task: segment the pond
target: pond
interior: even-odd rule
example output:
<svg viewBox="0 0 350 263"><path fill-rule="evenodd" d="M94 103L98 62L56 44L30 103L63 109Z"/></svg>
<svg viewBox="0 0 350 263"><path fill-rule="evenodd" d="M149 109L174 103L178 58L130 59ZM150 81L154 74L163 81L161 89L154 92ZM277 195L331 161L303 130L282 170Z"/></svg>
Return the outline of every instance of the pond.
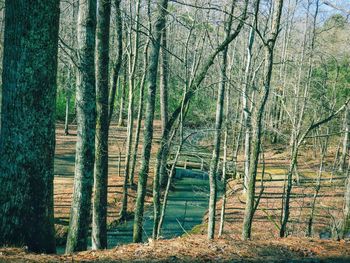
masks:
<svg viewBox="0 0 350 263"><path fill-rule="evenodd" d="M202 223L203 217L208 208L209 194L209 188L208 175L206 172L177 168L173 184L173 187L169 194L166 212L164 219L161 235L163 239L168 239L181 236L192 229L195 226ZM108 231L108 249L123 244L132 243L133 218ZM153 206L145 208L143 227L143 241L145 242L152 237L153 223ZM58 247L56 251L60 254L64 253L64 247ZM89 249L91 249L91 238L89 241ZM219 187L220 189L220 183L218 183Z"/></svg>
<svg viewBox="0 0 350 263"><path fill-rule="evenodd" d="M161 234L163 238L168 239L180 236L191 230L195 226L202 223L202 219L208 207L209 193L208 173L192 170L188 170L177 168L174 182L174 186L168 197L167 207ZM121 244L132 243L132 238L133 220L129 220L109 232L108 235L109 247L114 247ZM152 236L153 222L153 207L148 207L145 211L144 215L143 234L143 240L146 241Z"/></svg>

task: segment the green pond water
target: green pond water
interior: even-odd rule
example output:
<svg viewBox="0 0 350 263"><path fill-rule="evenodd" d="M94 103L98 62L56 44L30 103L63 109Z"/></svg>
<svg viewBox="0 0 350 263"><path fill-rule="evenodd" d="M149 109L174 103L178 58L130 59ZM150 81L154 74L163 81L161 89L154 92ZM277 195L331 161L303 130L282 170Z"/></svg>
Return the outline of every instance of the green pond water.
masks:
<svg viewBox="0 0 350 263"><path fill-rule="evenodd" d="M168 239L180 236L191 230L195 226L202 223L203 217L208 207L209 193L209 189L208 174L204 172L192 170L188 170L177 168L175 178L171 192L169 193L167 207L162 229L161 235L164 239ZM133 218L114 228L109 230L108 235L108 247L111 248L123 244L132 243ZM149 206L144 212L143 233L143 241L145 242L152 236L153 222L153 206ZM58 249L58 250L63 252L63 248Z"/></svg>
<svg viewBox="0 0 350 263"><path fill-rule="evenodd" d="M169 194L166 212L162 229L161 236L167 239L183 235L186 231L190 231L195 226L202 223L202 219L206 210L207 210L209 197L209 190L208 177L206 173L191 170L177 169L174 183L174 187ZM132 238L133 220L130 220L110 231L108 240L109 242L109 247L114 247L121 244L132 243ZM150 207L145 210L143 228L143 240L146 241L152 236L153 222L153 207Z"/></svg>

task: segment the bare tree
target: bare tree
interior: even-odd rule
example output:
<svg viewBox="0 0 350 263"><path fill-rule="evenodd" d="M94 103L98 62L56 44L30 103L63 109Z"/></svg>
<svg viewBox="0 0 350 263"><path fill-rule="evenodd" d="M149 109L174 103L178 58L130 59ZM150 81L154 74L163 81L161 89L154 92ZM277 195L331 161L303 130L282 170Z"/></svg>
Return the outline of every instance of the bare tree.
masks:
<svg viewBox="0 0 350 263"><path fill-rule="evenodd" d="M141 169L139 174L137 194L133 232L133 238L134 242L142 242L142 232L143 218L144 202L146 191L147 181L149 169L149 164L153 135L153 125L155 106L155 100L157 85L157 72L162 30L164 29L165 25L168 2L167 0L159 0L157 3L158 6L157 19L153 33L154 37L152 41L149 63L147 78L147 82L148 96L146 110L144 134L144 143L142 153L142 162Z"/></svg>
<svg viewBox="0 0 350 263"><path fill-rule="evenodd" d="M283 0L279 0L274 3L274 11L270 34L266 40L261 36L260 31L257 31L261 37L261 39L264 43L265 51L265 63L264 88L262 96L257 104L255 111L252 139L252 147L249 174L249 178L247 188L247 195L244 218L242 236L244 240L250 239L253 217L258 204L255 200L255 185L261 144L262 122L265 106L268 99L273 66L273 61L274 49L277 38L279 32L281 16L282 12ZM257 30L256 26L255 30Z"/></svg>
<svg viewBox="0 0 350 263"><path fill-rule="evenodd" d="M74 188L69 227L66 249L66 253L85 250L87 249L88 232L91 220L91 199L93 183L95 151L96 108L95 71L95 41L96 19L96 0L79 0L78 23L78 39L77 43L79 58L78 65L76 94L77 120L77 135L75 165Z"/></svg>
<svg viewBox="0 0 350 263"><path fill-rule="evenodd" d="M109 73L109 36L110 24L111 4L110 0L98 0L96 36L96 103L97 111L95 144L96 150L94 176L93 199L92 235L92 248L95 249L107 248L107 198L108 176L108 117Z"/></svg>

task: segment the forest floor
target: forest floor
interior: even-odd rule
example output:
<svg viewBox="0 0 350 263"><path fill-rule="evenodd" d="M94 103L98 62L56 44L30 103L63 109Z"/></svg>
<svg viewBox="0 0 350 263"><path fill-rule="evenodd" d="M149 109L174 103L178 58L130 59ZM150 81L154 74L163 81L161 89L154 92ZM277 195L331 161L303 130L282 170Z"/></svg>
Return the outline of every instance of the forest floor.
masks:
<svg viewBox="0 0 350 263"><path fill-rule="evenodd" d="M144 244L131 244L119 246L113 249L97 251L88 251L67 255L39 255L28 253L23 249L14 248L0 249L0 262L350 262L350 242L314 239L298 238L292 238L265 240L243 241L226 236L222 238L211 241L207 241L206 236L202 235L188 235L188 236L169 240L151 241Z"/></svg>
<svg viewBox="0 0 350 263"><path fill-rule="evenodd" d="M315 180L319 166L319 157L316 151L314 155L311 145L306 145L301 153L299 158L298 171L300 178L300 184L294 183L291 204L291 215L288 227L288 234L294 236L282 239L278 238L282 200L285 177L289 162L288 150L280 146L270 146L264 155L265 165L264 185L257 181L257 196L260 196L260 203L254 218L252 240L244 242L240 239L243 217L245 200L240 180L229 180L227 205L225 212L225 222L224 235L212 241L206 241L206 216L203 220L203 224L196 227L189 233L175 239L155 241L151 240L144 244L129 244L106 250L81 252L70 255L38 255L29 253L19 248L0 248L0 262L71 262L75 261L90 262L94 261L107 262L133 261L142 262L350 262L350 241L337 241L330 239L337 235L342 215L344 184L344 179L341 174L331 174L331 170L334 156L334 148L327 157L321 177L321 188L315 199ZM69 217L73 185L75 145L76 134L74 125L71 129L71 135L65 136L63 132L63 127L60 123L57 127L57 136L55 162L55 220L57 231L57 241L64 243ZM124 152L126 136L126 128L116 127L114 124L111 128L110 138L108 216L108 222L111 223L117 219L120 207L124 160ZM160 125L156 122L155 129L155 141L153 145L149 184L151 185L153 176L154 156L158 147L160 132ZM314 220L312 226L311 238L305 238L307 231L313 200L315 200ZM136 189L129 188L129 211L133 211ZM218 231L221 207L221 200L217 205L217 222L216 226ZM238 170L242 172L242 160L240 156ZM151 190L147 199L150 204ZM261 167L258 179L261 178Z"/></svg>

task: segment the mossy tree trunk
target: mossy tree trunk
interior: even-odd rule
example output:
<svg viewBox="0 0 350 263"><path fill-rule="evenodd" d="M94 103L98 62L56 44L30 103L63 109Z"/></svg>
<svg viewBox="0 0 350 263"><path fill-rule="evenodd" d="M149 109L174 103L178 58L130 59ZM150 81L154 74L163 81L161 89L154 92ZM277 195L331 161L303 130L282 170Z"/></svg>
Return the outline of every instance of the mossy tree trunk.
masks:
<svg viewBox="0 0 350 263"><path fill-rule="evenodd" d="M96 111L95 69L95 40L96 18L96 0L79 0L78 25L77 29L78 62L76 96L77 141L76 146L75 169L73 197L70 218L69 229L66 248L66 253L87 250L88 232L91 220L91 199L93 184L95 149Z"/></svg>
<svg viewBox="0 0 350 263"><path fill-rule="evenodd" d="M157 85L157 81L158 63L162 31L165 26L168 0L159 0L157 4L158 4L155 28L153 33L154 37L152 41L149 63L147 78L147 87L148 95L146 107L146 111L144 133L144 143L142 153L142 163L139 175L137 194L135 212L135 216L133 230L133 242L142 242L143 220L144 201L146 192L147 181L149 170L149 165L151 154L151 148L153 136L153 125L155 106L155 101Z"/></svg>
<svg viewBox="0 0 350 263"><path fill-rule="evenodd" d="M27 246L30 251L36 252L55 253L53 197L54 157L55 145L55 114L57 58L59 15L59 0L40 1L6 0L3 63L2 81L3 79L2 94L0 149L0 245L21 246Z"/></svg>
<svg viewBox="0 0 350 263"><path fill-rule="evenodd" d="M102 249L107 248L107 197L108 175L108 117L109 73L108 64L109 66L109 34L110 24L111 4L110 0L98 0L96 35L96 105L97 109L96 130L95 142L96 152L95 160L94 181L93 209L92 226L92 249Z"/></svg>

